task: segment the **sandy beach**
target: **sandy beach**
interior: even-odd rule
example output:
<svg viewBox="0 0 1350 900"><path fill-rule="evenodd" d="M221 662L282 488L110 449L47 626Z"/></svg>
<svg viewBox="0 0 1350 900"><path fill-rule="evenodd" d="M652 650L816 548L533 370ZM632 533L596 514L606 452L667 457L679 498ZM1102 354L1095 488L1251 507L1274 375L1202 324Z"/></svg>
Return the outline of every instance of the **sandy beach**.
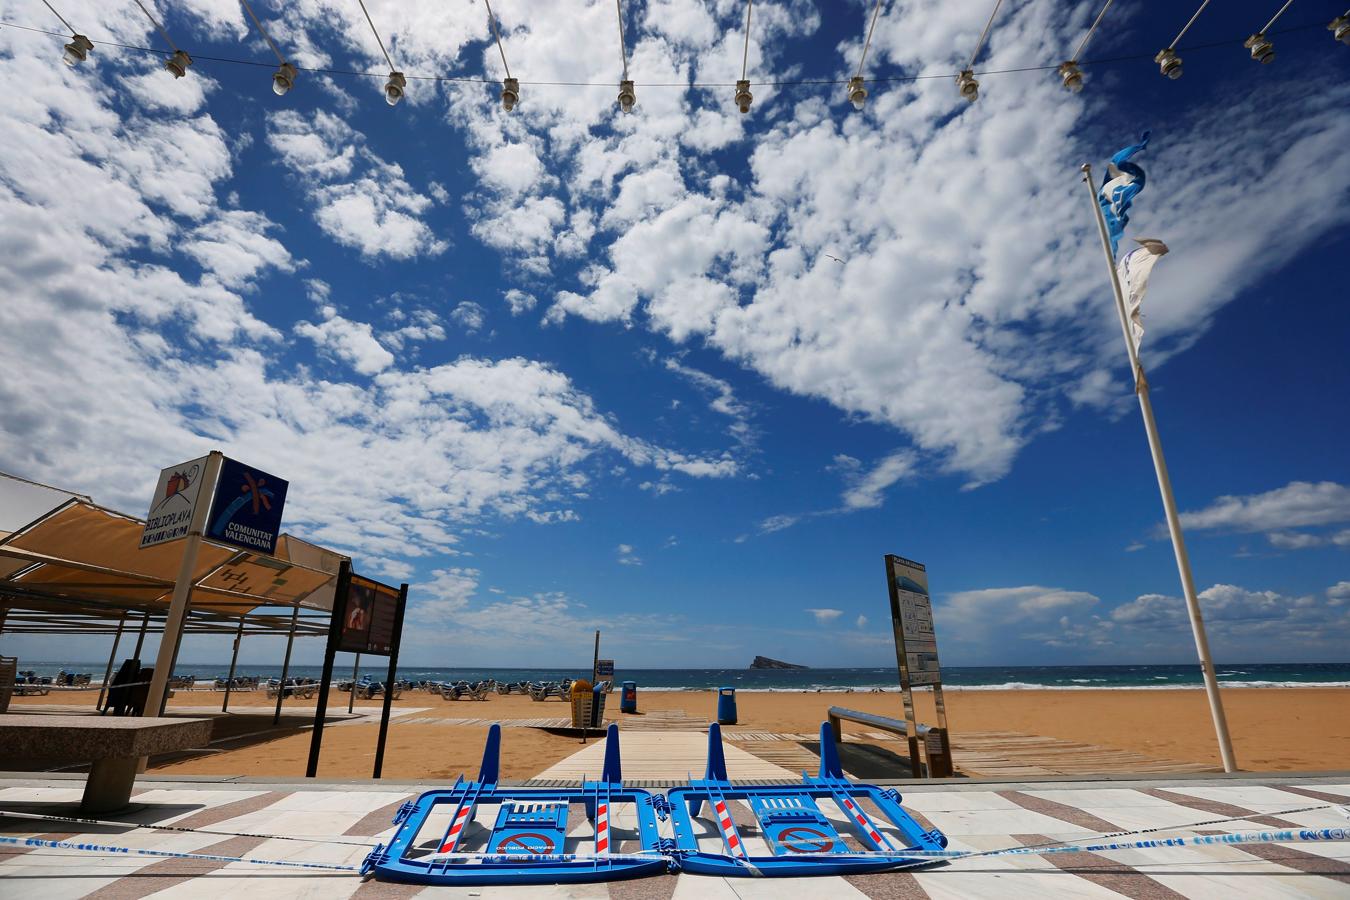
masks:
<svg viewBox="0 0 1350 900"><path fill-rule="evenodd" d="M976 732L1016 732L1133 751L1160 758L1217 765L1218 758L1205 695L1201 690L1116 690L1018 691L948 691L948 721L954 735ZM1249 771L1312 771L1350 768L1350 688L1232 689L1223 694L1240 768ZM409 692L395 702L396 710L408 712L391 720L384 774L396 778L448 778L477 769L488 722L567 716L569 707L558 701L535 702L520 695L490 697L486 702L446 701L433 694ZM899 718L903 713L898 695L870 693L744 692L737 695L739 722L725 731L815 733L831 704ZM293 728L279 736L231 749L153 766L165 774L229 774L302 776L310 742L309 731ZM580 748L579 739L535 728L517 727L504 730L502 763L504 777L526 779ZM378 727L374 724L345 724L326 728L320 774L325 777L369 777ZM714 692L639 692L639 713L673 710L710 722L717 704ZM261 691L232 694L230 708L244 719L269 711L274 704ZM221 706L222 694L208 690L178 691L170 709ZM14 707L46 703L93 704L98 692L14 698ZM935 722L931 693L916 696L921 721ZM312 715L314 701L286 701L285 711L292 716ZM612 696L607 718L637 722L642 716L619 716L617 695ZM334 692L329 710L346 712L348 695ZM357 706L373 711L379 702L358 701ZM456 719L486 720L475 724L459 724ZM270 723L270 716L257 718L260 727Z"/></svg>

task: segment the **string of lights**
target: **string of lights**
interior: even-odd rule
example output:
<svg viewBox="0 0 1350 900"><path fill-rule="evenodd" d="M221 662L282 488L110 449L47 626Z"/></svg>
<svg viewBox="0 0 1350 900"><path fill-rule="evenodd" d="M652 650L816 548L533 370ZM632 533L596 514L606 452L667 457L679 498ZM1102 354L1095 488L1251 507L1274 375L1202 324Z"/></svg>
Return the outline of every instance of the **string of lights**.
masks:
<svg viewBox="0 0 1350 900"><path fill-rule="evenodd" d="M741 78L736 84L735 103L743 115L748 113L753 100L753 96L750 90L750 83L747 77L750 34L751 15L753 7L753 0L747 0L747 9L744 33L743 66Z"/></svg>
<svg viewBox="0 0 1350 900"><path fill-rule="evenodd" d="M1305 23L1267 32L1267 37L1278 37L1317 28L1332 30L1337 41L1350 44L1350 10L1328 25L1321 21ZM751 82L753 86L784 88L850 85L852 78L798 78L794 79L768 79ZM406 80L475 85L499 84L501 80L482 76L429 74L407 74ZM297 72L326 76L368 78L385 78L385 74L366 70L295 65ZM953 78L950 72L872 77L867 80L874 84L903 84ZM160 49L106 40L85 39L89 41L89 50L99 47L166 57L172 55ZM721 82L680 81L644 83L644 87L680 89L714 89L734 87L733 83ZM193 61L266 68L273 68L273 63L254 59L198 54ZM983 77L1058 70L1059 63L982 70L971 74ZM1080 67L1095 67L1156 59L1148 53L1079 60ZM593 88L612 86L613 83L540 80L519 80L520 86ZM1239 37L1175 48L1189 53L1242 45L1246 41ZM64 33L0 19L0 27L62 39L70 36Z"/></svg>
<svg viewBox="0 0 1350 900"><path fill-rule="evenodd" d="M959 92L963 98L972 103L978 99L979 82L975 76L973 69L999 10L1002 0L996 0L993 10L982 31L968 65L958 75L956 80Z"/></svg>

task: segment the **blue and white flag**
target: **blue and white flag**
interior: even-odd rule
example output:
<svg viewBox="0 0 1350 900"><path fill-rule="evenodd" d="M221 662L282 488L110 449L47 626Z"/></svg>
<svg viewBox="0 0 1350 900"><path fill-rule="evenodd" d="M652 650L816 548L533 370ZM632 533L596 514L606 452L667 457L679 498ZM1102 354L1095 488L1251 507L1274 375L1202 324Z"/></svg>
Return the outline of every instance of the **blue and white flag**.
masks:
<svg viewBox="0 0 1350 900"><path fill-rule="evenodd" d="M1134 198L1144 188L1146 176L1141 166L1130 161L1133 156L1146 148L1150 133L1146 130L1137 144L1124 148L1111 158L1101 187L1098 192L1098 200L1106 220L1113 256L1117 253L1118 242L1129 220L1128 211Z"/></svg>

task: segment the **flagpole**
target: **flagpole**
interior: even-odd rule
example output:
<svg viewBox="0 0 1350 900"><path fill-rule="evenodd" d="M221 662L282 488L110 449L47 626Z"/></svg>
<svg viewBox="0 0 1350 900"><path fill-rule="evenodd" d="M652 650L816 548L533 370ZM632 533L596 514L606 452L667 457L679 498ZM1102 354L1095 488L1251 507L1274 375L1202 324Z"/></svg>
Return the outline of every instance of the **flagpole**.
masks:
<svg viewBox="0 0 1350 900"><path fill-rule="evenodd" d="M1202 675L1225 772L1236 772L1236 763L1200 608L1194 586L1193 577L1165 460L1150 400L1149 386L1130 331L1124 298L1116 269L1105 220L1092 182L1090 165L1084 164L1081 169L1094 212L1135 384L1165 512L1166 521L1173 546L1197 651L1201 663Z"/></svg>

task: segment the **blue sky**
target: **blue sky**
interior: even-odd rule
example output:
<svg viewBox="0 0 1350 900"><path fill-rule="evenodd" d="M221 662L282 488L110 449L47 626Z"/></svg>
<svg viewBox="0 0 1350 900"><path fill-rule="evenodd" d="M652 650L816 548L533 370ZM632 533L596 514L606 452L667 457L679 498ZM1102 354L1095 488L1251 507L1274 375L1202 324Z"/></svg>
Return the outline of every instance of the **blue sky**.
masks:
<svg viewBox="0 0 1350 900"><path fill-rule="evenodd" d="M755 105L742 117L724 84L740 77L744 5L686 0L624 5L636 113L622 117L613 103L621 64L612 4L498 2L511 73L524 82L519 108L505 114L492 85L412 79L404 103L389 109L376 79L304 72L284 99L268 91L269 70L206 58L268 59L267 49L233 0L158 2L170 35L198 60L177 82L148 54L101 46L76 70L59 66L60 39L0 27L0 357L0 468L142 514L159 468L215 448L291 480L287 529L353 555L359 571L413 585L406 660L425 665L566 665L585 659L595 626L622 666L744 666L757 653L820 666L893 662L881 556L892 551L928 564L944 663L960 665L1191 661L1194 650L1087 200L1076 171L1153 129L1130 233L1170 244L1149 288L1143 354L1218 660L1343 660L1350 636L1350 474L1344 261L1350 252L1343 148L1350 145L1350 52L1324 29L1338 7L1296 3L1278 24L1276 64L1259 67L1239 44L1275 11L1251 2L1205 12L1183 42L1186 76L1168 82L1148 58L1178 31L1190 11L1116 3L1083 58L1145 57L1086 67L1086 90L1068 95L1052 71L983 75L979 102L962 101L950 76L968 60L992 3L884 3L864 72L876 81L864 112L853 112L840 86L771 86L765 81L847 77L856 68L870 4L756 3L748 59ZM370 13L404 72L499 78L501 66L481 3L373 1ZM355 2L259 0L253 5L285 53L304 67L382 72L387 68ZM1005 2L976 72L1058 63L1072 53L1098 5ZM56 9L93 40L164 47L133 3L65 0ZM4 638L29 658L100 657L104 645ZM6 4L5 22L60 30L40 1ZM229 658L226 643L198 642L183 653L207 663ZM276 644L259 639L243 658L274 661Z"/></svg>

